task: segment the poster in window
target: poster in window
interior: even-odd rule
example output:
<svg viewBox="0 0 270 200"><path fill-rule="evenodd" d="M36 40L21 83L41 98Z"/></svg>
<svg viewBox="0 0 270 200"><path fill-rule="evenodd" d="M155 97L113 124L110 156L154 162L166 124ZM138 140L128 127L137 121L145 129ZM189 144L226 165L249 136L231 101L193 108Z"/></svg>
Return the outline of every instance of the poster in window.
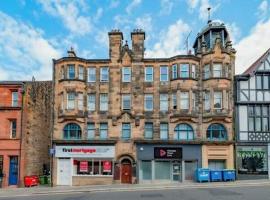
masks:
<svg viewBox="0 0 270 200"><path fill-rule="evenodd" d="M103 172L111 172L112 166L111 167L111 162L109 161L103 161Z"/></svg>
<svg viewBox="0 0 270 200"><path fill-rule="evenodd" d="M81 172L88 172L88 162L86 161L80 161L80 169L79 167L80 171Z"/></svg>

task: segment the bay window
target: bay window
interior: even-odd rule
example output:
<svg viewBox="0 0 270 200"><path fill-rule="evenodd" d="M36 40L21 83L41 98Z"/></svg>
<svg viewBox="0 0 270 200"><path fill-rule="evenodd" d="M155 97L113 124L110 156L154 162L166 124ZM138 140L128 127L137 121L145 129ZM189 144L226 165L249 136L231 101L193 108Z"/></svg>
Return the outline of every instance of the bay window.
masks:
<svg viewBox="0 0 270 200"><path fill-rule="evenodd" d="M222 77L222 64L218 63L214 63L216 64L213 64L213 77L218 78Z"/></svg>
<svg viewBox="0 0 270 200"><path fill-rule="evenodd" d="M188 110L189 108L189 92L181 92L180 95L180 106L182 110Z"/></svg>
<svg viewBox="0 0 270 200"><path fill-rule="evenodd" d="M204 76L204 79L209 79L210 77L210 65L208 64L206 65L205 65L203 70L204 74L203 72Z"/></svg>
<svg viewBox="0 0 270 200"><path fill-rule="evenodd" d="M177 74L177 64L173 64L175 65L172 65L172 79L176 79L178 77Z"/></svg>
<svg viewBox="0 0 270 200"><path fill-rule="evenodd" d="M67 95L67 109L75 109L75 92L68 92Z"/></svg>
<svg viewBox="0 0 270 200"><path fill-rule="evenodd" d="M68 65L68 79L75 79L75 65Z"/></svg>
<svg viewBox="0 0 270 200"><path fill-rule="evenodd" d="M214 109L222 109L222 92L214 92Z"/></svg>
<svg viewBox="0 0 270 200"><path fill-rule="evenodd" d="M180 77L183 78L188 78L189 76L189 64L180 64Z"/></svg>
<svg viewBox="0 0 270 200"><path fill-rule="evenodd" d="M84 79L84 67L83 66L79 66L79 70L78 75L79 73L79 79L82 80Z"/></svg>
<svg viewBox="0 0 270 200"><path fill-rule="evenodd" d="M160 66L160 81L164 82L168 81L168 67L166 66Z"/></svg>
<svg viewBox="0 0 270 200"><path fill-rule="evenodd" d="M83 110L83 93L78 93L78 110Z"/></svg>

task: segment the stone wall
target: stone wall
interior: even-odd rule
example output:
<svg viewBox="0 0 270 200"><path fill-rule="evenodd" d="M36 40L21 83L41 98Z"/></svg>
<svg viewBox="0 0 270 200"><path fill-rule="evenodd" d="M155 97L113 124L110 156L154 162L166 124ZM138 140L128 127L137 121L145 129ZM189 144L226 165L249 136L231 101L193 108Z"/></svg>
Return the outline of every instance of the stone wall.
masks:
<svg viewBox="0 0 270 200"><path fill-rule="evenodd" d="M51 140L52 114L52 82L50 81L38 82L40 81L34 81L32 82L26 82L24 86L25 90L23 101L23 123L22 130L23 128L22 139L22 157L23 163L25 170L23 176L32 175L42 175L45 166L49 169L50 160L49 151Z"/></svg>

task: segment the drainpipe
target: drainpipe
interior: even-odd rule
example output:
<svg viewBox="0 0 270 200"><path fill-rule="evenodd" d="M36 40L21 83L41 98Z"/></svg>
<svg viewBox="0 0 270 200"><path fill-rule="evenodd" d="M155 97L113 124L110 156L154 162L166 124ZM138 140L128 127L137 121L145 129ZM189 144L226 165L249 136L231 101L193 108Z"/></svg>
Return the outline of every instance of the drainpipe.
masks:
<svg viewBox="0 0 270 200"><path fill-rule="evenodd" d="M23 114L24 102L23 104L24 100L24 92L25 88L24 87L24 83L21 84L21 89L22 89L20 93L21 93L21 113L20 117L21 115L20 123L21 121L20 128L21 128L20 133L20 141L19 152L18 165L19 163L18 172L18 182L17 184L20 188L21 178L22 171L21 173L22 168L22 158L21 160L22 152L22 148L23 132Z"/></svg>

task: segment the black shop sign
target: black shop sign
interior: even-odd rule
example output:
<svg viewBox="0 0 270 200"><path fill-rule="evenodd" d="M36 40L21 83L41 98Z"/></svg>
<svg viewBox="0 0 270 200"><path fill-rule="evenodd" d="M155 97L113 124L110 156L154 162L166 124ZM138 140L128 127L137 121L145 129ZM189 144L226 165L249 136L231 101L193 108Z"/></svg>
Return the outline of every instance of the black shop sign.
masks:
<svg viewBox="0 0 270 200"><path fill-rule="evenodd" d="M154 147L154 158L157 159L181 159L182 157L182 148L165 147Z"/></svg>

